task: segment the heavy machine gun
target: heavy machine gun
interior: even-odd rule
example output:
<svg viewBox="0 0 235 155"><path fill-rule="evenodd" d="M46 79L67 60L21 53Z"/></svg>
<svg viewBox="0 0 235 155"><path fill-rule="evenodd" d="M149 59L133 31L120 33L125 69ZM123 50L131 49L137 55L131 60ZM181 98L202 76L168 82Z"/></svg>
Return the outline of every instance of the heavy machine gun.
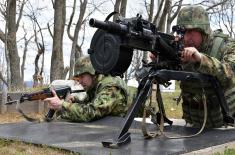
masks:
<svg viewBox="0 0 235 155"><path fill-rule="evenodd" d="M175 41L175 37L171 35L157 31L155 25L145 20L138 14L137 17L126 19L127 18L117 20L116 22L111 22L107 20L108 18L104 21L100 21L92 18L89 22L90 26L94 27L99 28L95 33L92 39L89 51L88 52L90 55L92 64L96 71L103 74L122 75L126 71L129 66L131 62L134 48L135 49L152 52L159 60L157 64L163 68L180 70L180 58L179 52L182 47L182 40ZM173 29L179 36L183 36L184 32L184 28L179 26L174 26Z"/></svg>
<svg viewBox="0 0 235 155"><path fill-rule="evenodd" d="M137 96L136 97L132 104L132 108L127 115L123 125L118 136L111 142L104 141L102 143L104 147L117 147L131 141L130 134L128 131L136 115L152 91L152 83L162 84L166 86L169 85L169 80L189 81L198 82L202 87L211 87L214 89L221 107L224 118L224 122L234 124L234 119L229 114L229 110L219 82L213 77L209 75L193 72L188 72L182 71L182 67L180 59L180 53L183 49L183 38L185 30L183 27L175 26L172 28L173 32L177 34L176 36L163 33L158 31L155 25L145 20L139 15L133 18L121 18L113 22L108 21L113 14L112 12L106 19L105 21L100 21L92 18L89 22L90 26L98 28L93 37L88 52L90 56L92 64L96 71L103 74L121 75L125 72L131 63L134 49L138 49L144 51L149 51L158 58L155 61L148 64L144 64L144 68L149 68L141 74L141 80L139 84ZM171 125L173 123L165 116L164 107L159 90L158 98L158 104L161 115L164 115L164 121Z"/></svg>

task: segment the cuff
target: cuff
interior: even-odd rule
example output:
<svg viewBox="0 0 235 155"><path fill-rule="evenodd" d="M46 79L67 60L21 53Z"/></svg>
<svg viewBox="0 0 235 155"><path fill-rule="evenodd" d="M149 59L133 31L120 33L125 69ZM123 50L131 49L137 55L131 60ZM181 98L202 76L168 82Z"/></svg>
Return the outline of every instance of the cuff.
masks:
<svg viewBox="0 0 235 155"><path fill-rule="evenodd" d="M210 62L210 60L206 54L202 54L201 61L201 62L196 63L194 66L197 71L201 72L202 71L203 72L208 66L208 62Z"/></svg>
<svg viewBox="0 0 235 155"><path fill-rule="evenodd" d="M72 103L64 101L62 103L62 107L66 110L67 110L71 107Z"/></svg>

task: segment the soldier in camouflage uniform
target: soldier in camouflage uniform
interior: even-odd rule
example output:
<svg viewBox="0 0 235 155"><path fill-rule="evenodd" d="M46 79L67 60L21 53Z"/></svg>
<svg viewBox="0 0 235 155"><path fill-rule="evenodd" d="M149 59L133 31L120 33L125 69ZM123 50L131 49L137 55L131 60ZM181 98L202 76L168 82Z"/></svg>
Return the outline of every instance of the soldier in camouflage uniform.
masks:
<svg viewBox="0 0 235 155"><path fill-rule="evenodd" d="M91 64L89 57L82 57L76 62L75 69L75 76L79 78L79 83L83 86L86 91L87 95L84 101L79 101L76 97L70 98L72 102L60 100L57 96L55 92L53 92L55 97L44 99L48 101L50 109L61 110L62 112L61 118L76 122L87 122L99 119L108 115L117 116L124 116L128 109L127 102L128 98L126 89L126 85L122 79L118 77L106 76L100 74L96 75L94 70Z"/></svg>
<svg viewBox="0 0 235 155"><path fill-rule="evenodd" d="M186 32L184 36L184 41L185 47L182 52L181 59L183 63L183 69L187 71L193 71L201 73L209 74L215 77L220 83L222 87L229 109L229 113L234 117L235 113L235 78L234 74L235 68L235 41L230 38L226 35L220 30L213 32L211 30L207 12L203 8L199 6L189 6L181 9L178 16L177 24L186 27ZM196 127L201 127L203 123L204 112L203 109L203 101L202 97L203 93L200 83L185 82L181 82L182 94L183 101L182 105L183 109L183 118L189 123ZM219 103L219 102L212 88L205 88L206 102L207 103L208 115L206 125L207 128L216 127L220 127L224 125L223 117Z"/></svg>

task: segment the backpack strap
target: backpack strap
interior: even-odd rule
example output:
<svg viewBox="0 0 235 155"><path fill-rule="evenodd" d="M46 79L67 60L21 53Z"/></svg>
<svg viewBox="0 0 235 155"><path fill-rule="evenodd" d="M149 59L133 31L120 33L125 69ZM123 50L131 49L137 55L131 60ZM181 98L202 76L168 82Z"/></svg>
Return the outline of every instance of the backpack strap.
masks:
<svg viewBox="0 0 235 155"><path fill-rule="evenodd" d="M127 102L128 100L127 87L124 81L119 77L113 77L110 75L105 76L103 75L99 75L98 77L98 81L97 88L95 94L97 94L97 91L104 89L106 87L108 87L113 86L121 89L125 96Z"/></svg>
<svg viewBox="0 0 235 155"><path fill-rule="evenodd" d="M210 56L214 57L218 59L221 59L222 55L221 49L227 40L228 39L228 35L224 34L221 29L217 29L219 30L215 30L213 36L213 45L211 49Z"/></svg>

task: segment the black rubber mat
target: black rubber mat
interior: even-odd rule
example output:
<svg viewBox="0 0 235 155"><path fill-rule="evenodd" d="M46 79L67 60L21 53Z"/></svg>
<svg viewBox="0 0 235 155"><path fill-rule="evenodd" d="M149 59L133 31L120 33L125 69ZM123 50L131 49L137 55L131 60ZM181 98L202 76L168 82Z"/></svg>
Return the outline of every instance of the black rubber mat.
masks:
<svg viewBox="0 0 235 155"><path fill-rule="evenodd" d="M130 129L132 142L117 149L104 148L101 143L101 141L114 138L118 132L124 118L110 117L103 118L104 119L90 123L77 123L61 122L39 123L34 123L24 122L20 123L0 124L0 138L22 141L37 144L42 144L55 147L73 151L88 155L110 155L108 154L117 155L150 155L179 154L184 153L228 142L235 140L235 129L232 128L228 129L221 129L205 130L203 133L196 137L184 139L185 138L177 139L169 139L162 136L154 139L146 140L143 137L140 129L140 123L135 121ZM165 126L165 133L168 135L185 135L194 133L199 129L189 128L185 128L187 127L173 125L173 127ZM149 128L154 128L153 125L149 125Z"/></svg>

